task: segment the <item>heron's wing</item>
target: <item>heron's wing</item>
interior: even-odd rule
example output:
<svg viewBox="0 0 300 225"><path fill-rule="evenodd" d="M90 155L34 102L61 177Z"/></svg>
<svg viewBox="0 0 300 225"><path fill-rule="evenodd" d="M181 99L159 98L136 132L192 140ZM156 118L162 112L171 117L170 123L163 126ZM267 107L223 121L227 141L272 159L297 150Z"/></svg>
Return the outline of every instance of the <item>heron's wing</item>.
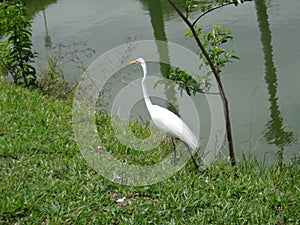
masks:
<svg viewBox="0 0 300 225"><path fill-rule="evenodd" d="M184 121L177 116L177 115L170 111L169 110L157 105L152 105L151 108L148 108L149 111L153 122L159 129L171 136L178 138L188 144L192 149L196 149L198 144L198 139L188 126L186 125Z"/></svg>

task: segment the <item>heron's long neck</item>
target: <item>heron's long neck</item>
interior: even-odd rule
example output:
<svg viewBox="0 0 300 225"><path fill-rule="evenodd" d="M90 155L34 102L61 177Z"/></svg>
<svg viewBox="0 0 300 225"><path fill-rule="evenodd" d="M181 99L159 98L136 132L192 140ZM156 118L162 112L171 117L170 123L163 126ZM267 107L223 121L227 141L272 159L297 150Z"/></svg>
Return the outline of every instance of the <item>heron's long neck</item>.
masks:
<svg viewBox="0 0 300 225"><path fill-rule="evenodd" d="M146 88L145 82L147 74L147 71L146 66L147 65L143 64L141 65L143 70L144 76L142 80L142 88L144 96L145 102L148 109L151 105L152 107L152 103L149 97L148 92Z"/></svg>

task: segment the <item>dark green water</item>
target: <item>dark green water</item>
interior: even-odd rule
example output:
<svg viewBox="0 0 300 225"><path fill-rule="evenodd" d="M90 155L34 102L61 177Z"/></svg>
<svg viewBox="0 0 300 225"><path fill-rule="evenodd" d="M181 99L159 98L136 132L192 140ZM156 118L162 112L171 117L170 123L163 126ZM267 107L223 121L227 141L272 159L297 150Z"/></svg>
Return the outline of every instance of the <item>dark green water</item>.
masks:
<svg viewBox="0 0 300 225"><path fill-rule="evenodd" d="M299 14L300 0L258 0L235 7L227 7L206 16L201 22L207 30L215 23L221 24L233 32L234 42L228 44L227 48L234 49L241 60L233 62L226 67L223 73L223 81L230 104L235 146L240 157L243 151L248 155L253 155L273 161L278 158L278 152L283 152L284 160L288 161L299 153L300 122L299 117L300 108L299 91L300 78L298 66L300 61L300 48L298 43L300 39L300 18ZM88 46L95 50L96 54L90 59L84 60L87 66L99 56L113 48L125 43L129 40L152 40L156 39L174 42L186 47L196 52L197 48L193 40L187 40L184 36L186 27L166 1L142 0L113 0L87 0L83 1L75 0L62 0L51 4L43 10L34 15L33 36L34 47L39 53L38 65L45 63L46 56L51 53L51 48L61 43L70 44L77 42L86 42ZM72 80L78 79L81 73L75 71L70 67L67 71L67 77ZM204 123L201 128L201 135L204 141L209 134L205 129L210 125ZM196 17L197 13L191 15Z"/></svg>

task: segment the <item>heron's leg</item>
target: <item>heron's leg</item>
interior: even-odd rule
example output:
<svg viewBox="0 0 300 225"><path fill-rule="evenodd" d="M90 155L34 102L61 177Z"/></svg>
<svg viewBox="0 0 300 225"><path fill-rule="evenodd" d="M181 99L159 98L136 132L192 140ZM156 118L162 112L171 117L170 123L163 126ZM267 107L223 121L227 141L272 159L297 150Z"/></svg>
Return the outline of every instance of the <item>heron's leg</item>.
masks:
<svg viewBox="0 0 300 225"><path fill-rule="evenodd" d="M190 155L196 168L196 170L199 170L199 166L196 161L193 155L190 150L190 147L184 142L180 140L181 142L185 144L186 148L187 148Z"/></svg>
<svg viewBox="0 0 300 225"><path fill-rule="evenodd" d="M172 140L174 155L174 166L176 166L176 147L174 142L174 138L172 136L171 140Z"/></svg>

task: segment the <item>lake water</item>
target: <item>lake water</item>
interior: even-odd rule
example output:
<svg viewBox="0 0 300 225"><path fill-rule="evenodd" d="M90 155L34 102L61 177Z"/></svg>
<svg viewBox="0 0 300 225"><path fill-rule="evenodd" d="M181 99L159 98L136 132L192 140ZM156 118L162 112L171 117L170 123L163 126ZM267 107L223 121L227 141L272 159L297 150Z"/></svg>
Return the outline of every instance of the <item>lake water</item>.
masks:
<svg viewBox="0 0 300 225"><path fill-rule="evenodd" d="M227 44L226 48L235 50L240 59L227 65L222 74L222 78L230 106L234 142L237 156L241 157L243 152L247 155L252 155L272 161L276 160L278 151L284 151L284 159L287 163L295 156L299 156L300 121L299 116L300 108L299 93L300 76L298 67L300 60L300 49L299 45L300 35L300 0L269 0L265 5L263 0L259 0L237 6L230 6L216 11L206 16L200 21L207 31L214 24L222 24L224 28L233 31L234 41ZM73 43L86 42L86 46L92 48L96 52L91 59L84 59L85 64L89 65L99 56L110 50L131 40L152 40L159 39L173 42L197 52L197 47L192 39L186 40L184 34L186 30L185 25L166 1L126 0L87 0L83 1L75 0L61 0L50 5L43 11L38 12L34 17L33 26L33 35L34 49L40 54L36 64L41 67L46 61L46 56L51 54L51 48L60 44L68 45ZM66 77L71 80L78 80L82 73L68 65L66 69ZM206 119L200 119L202 139L204 143L209 135L209 124ZM150 66L153 76L159 69L157 65ZM209 114L204 108L200 113ZM115 80L123 80L117 74ZM197 17L196 11L191 17ZM137 108L144 108L142 104ZM201 104L197 107L203 108Z"/></svg>

